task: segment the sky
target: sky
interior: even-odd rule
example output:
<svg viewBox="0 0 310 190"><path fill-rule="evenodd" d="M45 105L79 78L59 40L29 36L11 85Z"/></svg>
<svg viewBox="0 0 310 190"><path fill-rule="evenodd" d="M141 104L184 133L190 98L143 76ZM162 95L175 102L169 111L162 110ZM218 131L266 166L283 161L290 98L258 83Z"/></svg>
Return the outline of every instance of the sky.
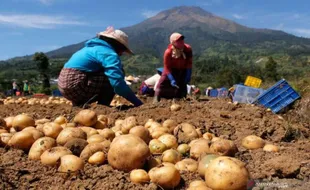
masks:
<svg viewBox="0 0 310 190"><path fill-rule="evenodd" d="M81 42L94 36L99 32L105 30L106 27L111 26L118 28L134 25L164 10L178 6L199 6L205 10L221 17L232 20L238 23L249 27L260 28L266 28L280 30L299 36L310 38L310 19L309 4L308 0L199 0L116 0L112 1L104 0L0 0L0 60L5 60L17 56L22 56L32 54L38 51L46 52L52 50L65 46Z"/></svg>

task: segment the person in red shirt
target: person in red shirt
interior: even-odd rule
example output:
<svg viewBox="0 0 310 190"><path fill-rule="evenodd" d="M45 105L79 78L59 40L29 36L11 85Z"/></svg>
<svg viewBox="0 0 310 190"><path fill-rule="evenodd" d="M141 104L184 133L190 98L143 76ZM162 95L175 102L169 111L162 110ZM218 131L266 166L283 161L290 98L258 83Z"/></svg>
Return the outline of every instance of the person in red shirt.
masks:
<svg viewBox="0 0 310 190"><path fill-rule="evenodd" d="M176 98L181 98L186 97L187 91L187 85L190 81L192 72L192 49L190 45L185 43L184 40L185 37L179 33L173 33L170 37L170 43L165 51L164 56L164 69L156 89L155 90L154 103L159 102L161 97L169 99Z"/></svg>

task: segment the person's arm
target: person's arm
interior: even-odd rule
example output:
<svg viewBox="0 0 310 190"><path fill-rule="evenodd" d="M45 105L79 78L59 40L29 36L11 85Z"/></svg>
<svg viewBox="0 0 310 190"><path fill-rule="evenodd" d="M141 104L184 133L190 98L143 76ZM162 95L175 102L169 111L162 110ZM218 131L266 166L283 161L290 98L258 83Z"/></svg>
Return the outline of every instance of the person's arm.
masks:
<svg viewBox="0 0 310 190"><path fill-rule="evenodd" d="M129 87L126 83L124 79L124 74L122 70L122 66L121 61L119 57L116 53L111 53L107 54L103 54L98 56L101 63L104 68L104 72L105 74L108 78L112 87L113 87L115 93L123 97L129 101L135 105L133 106L139 106L143 104L135 95L134 93Z"/></svg>
<svg viewBox="0 0 310 190"><path fill-rule="evenodd" d="M165 73L166 73L168 78L170 81L171 86L178 88L176 81L173 76L171 72L171 50L167 49L164 54L164 67Z"/></svg>

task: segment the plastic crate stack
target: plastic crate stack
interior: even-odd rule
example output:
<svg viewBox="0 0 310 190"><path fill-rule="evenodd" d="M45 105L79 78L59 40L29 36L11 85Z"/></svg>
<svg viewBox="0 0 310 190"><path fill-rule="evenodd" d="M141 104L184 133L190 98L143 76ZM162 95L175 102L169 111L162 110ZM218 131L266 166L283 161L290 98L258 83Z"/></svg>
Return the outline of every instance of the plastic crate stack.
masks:
<svg viewBox="0 0 310 190"><path fill-rule="evenodd" d="M283 80L278 81L275 85L271 87L259 96L258 96L254 102L256 104L262 105L267 108L271 109L273 113L278 113L291 104L295 101L300 98L300 96L288 83L285 79L281 79Z"/></svg>

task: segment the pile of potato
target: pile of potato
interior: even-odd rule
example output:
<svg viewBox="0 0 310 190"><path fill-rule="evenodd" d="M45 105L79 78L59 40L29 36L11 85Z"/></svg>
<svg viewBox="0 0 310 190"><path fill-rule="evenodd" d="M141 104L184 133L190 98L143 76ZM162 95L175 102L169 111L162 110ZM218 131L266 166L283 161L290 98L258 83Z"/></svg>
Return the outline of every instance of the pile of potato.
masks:
<svg viewBox="0 0 310 190"><path fill-rule="evenodd" d="M56 97L50 96L52 97L36 98L30 98L24 97L16 98L8 97L5 99L0 100L5 104L21 104L36 105L40 105L57 104L65 104L72 105L71 101L68 100L62 97Z"/></svg>
<svg viewBox="0 0 310 190"><path fill-rule="evenodd" d="M113 122L106 115L97 115L94 111L85 109L79 112L72 121L68 121L64 116L60 116L53 120L45 119L35 120L26 114L0 119L0 145L21 149L28 153L29 160L40 160L42 164L57 167L59 172L73 172L83 169L85 163L96 165L109 164L115 169L130 173L130 180L135 183L147 183L152 182L165 189L175 188L181 182L181 171L197 172L204 180L197 180L190 183L189 190L202 189L226 190L245 189L250 176L243 162L233 157L238 151L237 147L233 141L221 138L207 132L203 134L200 129L188 123L178 123L174 120L168 119L161 123L150 119L141 125L133 115L123 120L119 119ZM244 138L242 144L244 148L251 149L263 148L267 151L276 151L274 145L266 145L262 139L253 135Z"/></svg>

